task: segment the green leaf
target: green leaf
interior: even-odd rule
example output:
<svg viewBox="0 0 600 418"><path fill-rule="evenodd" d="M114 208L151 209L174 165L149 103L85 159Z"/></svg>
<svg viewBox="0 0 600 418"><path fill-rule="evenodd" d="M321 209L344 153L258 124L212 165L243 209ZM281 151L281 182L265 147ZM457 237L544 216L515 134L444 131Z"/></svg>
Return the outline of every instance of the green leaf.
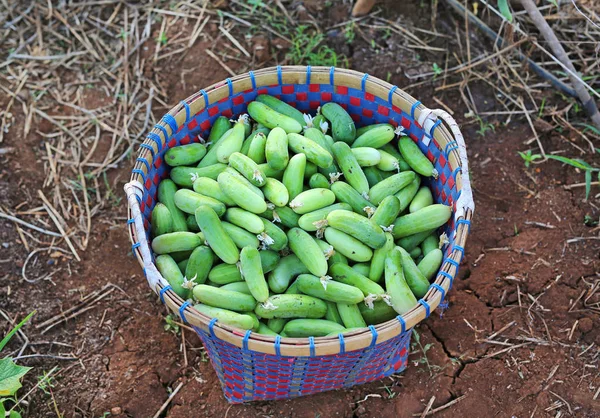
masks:
<svg viewBox="0 0 600 418"><path fill-rule="evenodd" d="M513 17L508 4L508 0L498 0L498 6L499 10L504 17L504 18L510 22L514 21L513 20Z"/></svg>
<svg viewBox="0 0 600 418"><path fill-rule="evenodd" d="M13 396L21 386L20 379L32 368L17 365L12 360L12 358L5 358L0 360L0 396Z"/></svg>
<svg viewBox="0 0 600 418"><path fill-rule="evenodd" d="M22 418L20 413L15 410L11 410L9 416L9 418Z"/></svg>
<svg viewBox="0 0 600 418"><path fill-rule="evenodd" d="M0 417L3 418L5 417L6 413L5 408L3 402L4 401L0 401Z"/></svg>
<svg viewBox="0 0 600 418"><path fill-rule="evenodd" d="M587 170L585 173L585 192L586 190L585 200L589 200L588 199L591 189L592 172L591 170Z"/></svg>
<svg viewBox="0 0 600 418"><path fill-rule="evenodd" d="M36 311L32 311L28 316L23 319L20 323L5 336L0 343L0 352L4 347L10 340L14 334L36 313Z"/></svg>
<svg viewBox="0 0 600 418"><path fill-rule="evenodd" d="M583 170L587 170L591 168L591 166L587 163L581 160L575 159L571 159L569 158L556 155L546 155L547 158L562 162L562 163L567 164L572 166Z"/></svg>

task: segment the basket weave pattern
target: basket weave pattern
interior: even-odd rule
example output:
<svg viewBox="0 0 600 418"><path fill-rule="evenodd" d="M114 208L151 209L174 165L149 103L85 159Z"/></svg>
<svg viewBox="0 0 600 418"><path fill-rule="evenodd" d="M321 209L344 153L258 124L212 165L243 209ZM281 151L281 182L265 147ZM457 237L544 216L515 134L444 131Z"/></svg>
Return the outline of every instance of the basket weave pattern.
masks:
<svg viewBox="0 0 600 418"><path fill-rule="evenodd" d="M256 400L289 398L353 385L379 379L403 370L406 366L412 327L431 313L444 298L452 283L464 253L464 247L473 210L462 138L453 120L447 121L445 112L431 111L401 90L382 81L357 72L319 67L277 67L243 75L217 84L192 96L169 112L153 130L142 145L129 185L130 219L128 223L135 253L153 290L159 294L160 300L180 315L183 321L192 325L201 338L229 401L235 403ZM412 311L395 319L346 336L296 339L264 336L226 326L201 314L174 294L166 282L156 271L147 246L150 239L151 212L156 202L158 183L169 175L169 168L163 161L164 153L170 148L206 139L217 116L236 117L245 112L248 104L259 94L270 94L294 106L303 112L314 114L321 104L333 101L343 106L359 126L377 123L400 125L434 164L440 175L429 183L436 202L454 206L455 215L443 228L450 242L444 246L444 261L441 269L427 294ZM139 236L143 227L145 237Z"/></svg>

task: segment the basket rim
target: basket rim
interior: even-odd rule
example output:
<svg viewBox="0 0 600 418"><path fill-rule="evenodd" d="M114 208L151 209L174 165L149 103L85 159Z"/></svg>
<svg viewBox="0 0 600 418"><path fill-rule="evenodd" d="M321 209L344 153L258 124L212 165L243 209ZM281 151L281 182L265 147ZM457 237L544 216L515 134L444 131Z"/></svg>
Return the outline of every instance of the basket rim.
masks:
<svg viewBox="0 0 600 418"><path fill-rule="evenodd" d="M167 282L159 275L160 280L152 286L147 269L149 265L144 263L144 253L138 244L147 245L145 234L139 234L136 225L129 223L129 233L135 255L145 272L153 291L158 294L171 311L179 314L183 321L193 326L197 332L201 330L238 347L261 353L288 356L310 356L331 355L358 350L382 343L407 331L426 318L437 308L449 290L451 283L450 277L454 278L462 259L473 213L472 205L462 210L460 216L456 216L454 247L437 274L427 293L412 310L386 322L348 333L342 336L305 338L273 337L245 331L218 322L199 312L188 302L184 301L167 287ZM410 95L399 88L373 76L352 70L329 67L294 66L280 66L266 68L238 75L216 83L193 94L173 107L151 131L166 143L176 129L172 128L174 119L176 128L187 122L190 116L198 113L208 106L239 92L277 84L326 84L356 88L387 100L391 106L396 106L405 112L413 114L415 120L432 112ZM145 167L138 161L150 153L149 147L159 146L153 141L146 137L146 147L141 148L128 185L132 192L128 192L128 220L136 217L131 215L136 204L139 215L139 206L135 197L144 192L139 171L145 171ZM467 165L466 154L461 156L458 150L451 150L447 161L454 168L461 168L457 174L456 183L457 190L470 193L468 174L464 169ZM454 120L454 126L442 118L444 123L438 124L430 131L441 147L462 137ZM346 348L342 351L340 345L342 340ZM171 120L165 121L168 114Z"/></svg>

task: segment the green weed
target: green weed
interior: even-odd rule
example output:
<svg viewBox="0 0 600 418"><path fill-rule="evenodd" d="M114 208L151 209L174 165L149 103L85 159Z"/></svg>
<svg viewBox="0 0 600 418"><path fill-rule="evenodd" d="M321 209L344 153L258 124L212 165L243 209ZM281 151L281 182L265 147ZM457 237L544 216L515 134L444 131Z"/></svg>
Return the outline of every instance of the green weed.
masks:
<svg viewBox="0 0 600 418"><path fill-rule="evenodd" d="M351 22L346 25L344 32L344 36L347 44L350 44L354 42L356 36L355 29L355 22Z"/></svg>
<svg viewBox="0 0 600 418"><path fill-rule="evenodd" d="M175 335L179 335L181 331L179 326L177 323L178 317L173 314L169 314L164 318L165 322L165 323L164 327L165 331L169 331L175 334Z"/></svg>
<svg viewBox="0 0 600 418"><path fill-rule="evenodd" d="M495 127L492 123L484 121L480 116L476 115L475 116L475 117L479 124L479 129L476 131L479 135L484 136L489 131L495 132Z"/></svg>
<svg viewBox="0 0 600 418"><path fill-rule="evenodd" d="M443 73L443 69L440 67L439 67L437 63L435 63L432 65L432 69L434 73L434 78L442 74Z"/></svg>
<svg viewBox="0 0 600 418"><path fill-rule="evenodd" d="M325 45L321 45L325 36L321 33L317 33L308 30L308 27L300 24L292 35L292 45L286 57L295 65L302 65L307 64L321 66L337 66L348 67L348 61L346 57L342 55L338 55L333 49Z"/></svg>

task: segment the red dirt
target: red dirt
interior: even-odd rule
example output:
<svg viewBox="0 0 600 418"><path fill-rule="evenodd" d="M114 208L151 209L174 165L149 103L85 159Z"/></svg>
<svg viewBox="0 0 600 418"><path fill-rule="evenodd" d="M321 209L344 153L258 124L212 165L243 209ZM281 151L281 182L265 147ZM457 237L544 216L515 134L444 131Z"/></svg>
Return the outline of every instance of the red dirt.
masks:
<svg viewBox="0 0 600 418"><path fill-rule="evenodd" d="M21 279L21 267L27 255L12 223L0 220L0 243L11 243L0 255L0 308L18 318L36 308L37 314L26 330L30 341L48 340L69 343L80 362L63 363L54 391L59 410L67 417L97 417L106 412L119 417L152 417L177 385L184 383L162 416L171 418L192 416L227 417L271 416L294 417L408 417L422 412L433 395L433 409L460 397L464 397L435 417L554 416L556 411L544 412L562 399L562 413L583 417L598 416L599 402L592 399L599 383L597 369L584 367L597 361L600 331L597 314L585 308L579 296L599 279L600 264L597 240L566 244L566 239L590 235L590 229L583 224L585 214L599 215L594 205L584 202L583 189L565 190L563 184L581 182L584 176L553 161L527 170L516 151L524 148L523 140L531 134L527 124L515 123L480 137L461 115L466 112L455 92L435 96L453 106L467 140L477 207L461 271L449 296L450 308L441 314L439 310L416 329L423 347L431 345L426 354L413 341L408 370L395 377L357 387L291 400L230 406L224 399L214 371L203 353L198 337L185 331L187 366L181 337L163 329L165 310L150 291L132 254L124 223L125 206L105 206L93 220L91 243L80 263L66 257L54 259L52 268L63 268L49 280L28 284ZM32 209L43 171L41 137L32 132L28 137L6 136L5 145L16 148L14 152L0 157L0 192L3 206L12 210L22 202L28 202L21 210ZM168 67L169 103L173 104L201 88L223 79L229 75L205 56L200 42L183 60ZM92 309L42 335L34 326L76 304L83 297L109 283L119 287ZM402 52L397 50L390 56L375 55L364 42L351 56L352 67L385 79ZM31 399L26 416L55 416L48 396L38 391ZM132 166L127 162L110 173L111 185L119 194ZM46 274L52 270L45 255L27 272L31 278ZM347 6L337 4L328 17L333 24L347 19ZM435 106L431 85L413 93L429 106ZM546 150L565 148L560 138L548 135L542 137ZM409 59L402 71L392 73L391 80L401 86L408 81L403 74L412 64ZM51 360L33 359L25 364L47 370L55 364ZM494 345L483 340L513 321ZM476 82L471 88L475 96L482 99L491 93ZM412 4L409 12L417 23L427 13ZM24 116L17 108L14 132L23 132ZM523 344L520 348L489 356L508 347L502 343ZM48 133L54 128L42 122L37 129ZM551 230L526 223L538 222L555 226ZM188 74L183 85L180 72ZM236 71L236 61L227 62ZM25 380L34 383L34 373ZM316 5L306 1L307 10ZM591 343L595 346L580 355ZM163 110L154 110L158 118ZM54 351L69 352L64 347Z"/></svg>

